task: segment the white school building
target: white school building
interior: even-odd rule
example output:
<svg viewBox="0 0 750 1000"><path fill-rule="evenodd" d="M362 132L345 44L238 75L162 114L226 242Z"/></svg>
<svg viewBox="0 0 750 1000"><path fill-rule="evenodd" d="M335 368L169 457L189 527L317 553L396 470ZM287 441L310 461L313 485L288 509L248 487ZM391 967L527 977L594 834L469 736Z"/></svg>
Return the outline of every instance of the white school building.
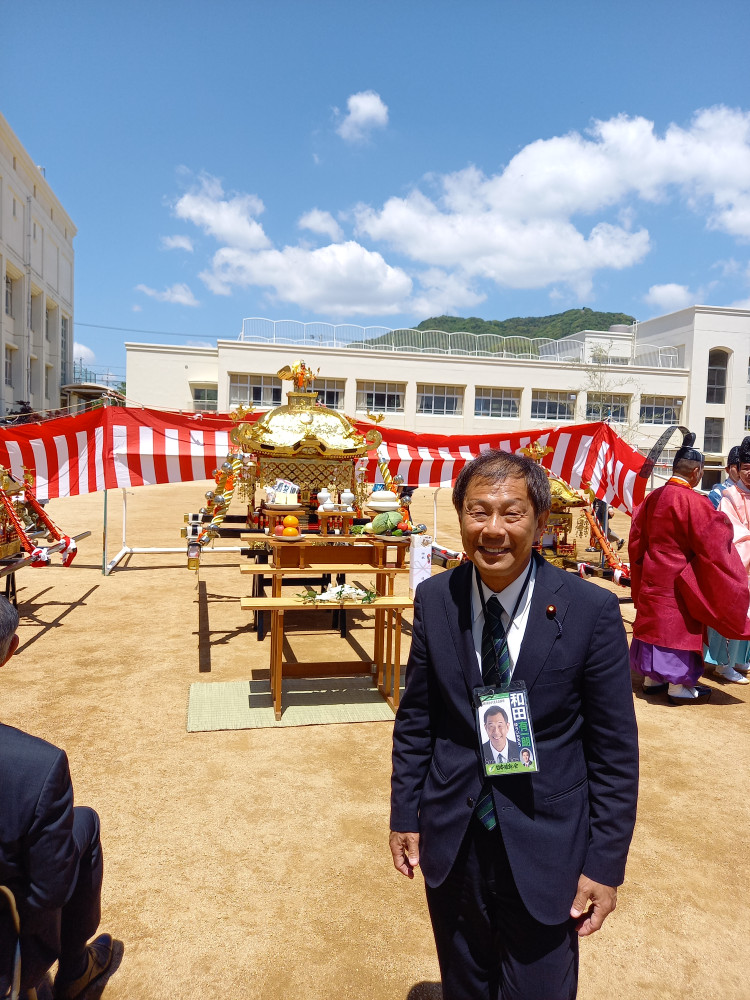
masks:
<svg viewBox="0 0 750 1000"><path fill-rule="evenodd" d="M223 413L241 404L264 409L280 405L288 388L276 375L280 369L299 357L320 374L315 384L324 403L359 419L381 412L390 426L420 432L464 436L607 419L632 446L647 452L667 427L678 423L693 429L708 461L704 488L720 478L728 451L750 428L750 310L697 306L630 326L616 326L605 332L585 330L557 341L497 336L251 319L246 319L238 339L219 340L215 348L127 343L127 395L132 404L185 411L216 410ZM679 443L675 434L667 458Z"/></svg>
<svg viewBox="0 0 750 1000"><path fill-rule="evenodd" d="M0 382L0 414L5 414L21 401L28 401L34 410L42 411L56 408L66 401L62 388L72 377L74 296L74 239L77 229L45 178L44 168L38 166L24 148L4 117L0 114L0 279L2 283L3 304L0 310L0 347L3 363L3 378Z"/></svg>

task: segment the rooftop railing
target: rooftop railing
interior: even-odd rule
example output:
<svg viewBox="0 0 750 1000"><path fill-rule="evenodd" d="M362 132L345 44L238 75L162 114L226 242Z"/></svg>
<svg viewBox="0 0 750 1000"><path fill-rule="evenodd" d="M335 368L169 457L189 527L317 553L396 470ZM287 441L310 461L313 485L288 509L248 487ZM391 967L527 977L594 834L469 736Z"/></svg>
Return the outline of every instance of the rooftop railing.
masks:
<svg viewBox="0 0 750 1000"><path fill-rule="evenodd" d="M515 360L534 360L565 363L623 364L662 368L680 368L680 351L676 348L637 344L634 357L621 357L621 347L614 347L612 358L598 351L593 353L584 340L539 338L430 330L398 329L376 326L366 327L355 325L247 318L238 339L245 342L287 345L302 348L306 346L391 352L412 352L428 354Z"/></svg>

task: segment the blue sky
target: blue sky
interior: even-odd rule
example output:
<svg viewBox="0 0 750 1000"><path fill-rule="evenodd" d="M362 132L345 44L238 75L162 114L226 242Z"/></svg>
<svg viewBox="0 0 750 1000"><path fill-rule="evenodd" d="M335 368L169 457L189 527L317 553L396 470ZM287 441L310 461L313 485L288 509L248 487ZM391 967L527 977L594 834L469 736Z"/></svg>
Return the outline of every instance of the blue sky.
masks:
<svg viewBox="0 0 750 1000"><path fill-rule="evenodd" d="M750 5L744 0L609 3L595 0L327 0L96 2L31 0L4 7L0 60L0 109L76 223L76 340L95 364L123 372L125 340L195 344L238 335L244 316L408 326L440 313L500 319L517 315L543 315L578 306L629 313L643 319L697 302L750 307Z"/></svg>

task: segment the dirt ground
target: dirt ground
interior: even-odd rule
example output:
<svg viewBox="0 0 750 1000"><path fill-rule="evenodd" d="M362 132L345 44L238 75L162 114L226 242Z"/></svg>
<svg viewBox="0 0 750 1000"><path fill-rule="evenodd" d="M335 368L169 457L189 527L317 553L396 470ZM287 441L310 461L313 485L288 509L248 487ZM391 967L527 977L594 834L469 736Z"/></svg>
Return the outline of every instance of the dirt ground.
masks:
<svg viewBox="0 0 750 1000"><path fill-rule="evenodd" d="M101 815L106 866L102 926L120 940L116 971L103 990L110 1000L225 997L385 1000L439 1000L438 970L420 878L410 883L393 870L387 845L391 722L190 734L186 732L187 692L192 681L267 677L268 639L259 644L238 601L250 589L235 553L208 555L199 574L208 595L208 640L199 648L198 583L180 554L133 554L106 579L102 574L102 494L51 502L49 511L67 533L91 530L72 568L25 569L18 574L21 651L0 673L1 719L63 746L69 754L77 802L95 807ZM714 695L708 705L672 707L664 697L646 701L634 679L634 695L641 735L642 775L639 819L618 909L601 932L582 942L580 998L747 1000L750 941L748 922L748 730L750 687L731 685L707 676ZM201 506L204 485L139 488L129 494L128 545L135 547L179 547L183 513ZM334 656L343 639L301 625L290 627L290 645L303 658ZM448 489L438 495L438 541L459 548ZM109 495L109 557L120 548L120 493ZM433 525L432 493L419 490L413 508L417 519ZM366 646L372 637L365 615L351 629L352 642ZM628 518L618 514L614 531L627 533ZM632 604L622 603L626 626L633 618Z"/></svg>

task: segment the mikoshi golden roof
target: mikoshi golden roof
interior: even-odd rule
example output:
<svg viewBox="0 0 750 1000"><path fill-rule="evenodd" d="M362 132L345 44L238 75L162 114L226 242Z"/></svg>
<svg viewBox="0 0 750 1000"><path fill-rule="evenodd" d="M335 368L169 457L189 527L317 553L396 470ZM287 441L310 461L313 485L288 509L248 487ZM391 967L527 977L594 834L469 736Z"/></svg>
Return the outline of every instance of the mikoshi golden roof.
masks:
<svg viewBox="0 0 750 1000"><path fill-rule="evenodd" d="M357 429L353 421L345 415L319 404L316 391L289 391L287 395L288 404L276 408L254 423L242 422L242 410L233 417L239 421L231 432L231 440L245 452L289 457L318 456L345 459L356 459L379 446L383 436L374 428L363 435Z"/></svg>
<svg viewBox="0 0 750 1000"><path fill-rule="evenodd" d="M551 513L560 512L572 507L580 507L587 506L595 498L593 493L590 489L577 491L561 478L552 474L550 470L543 467L548 477L551 493ZM534 442L528 446L520 449L521 452L540 464L545 455L551 453L554 449L548 446L543 446L538 442Z"/></svg>

